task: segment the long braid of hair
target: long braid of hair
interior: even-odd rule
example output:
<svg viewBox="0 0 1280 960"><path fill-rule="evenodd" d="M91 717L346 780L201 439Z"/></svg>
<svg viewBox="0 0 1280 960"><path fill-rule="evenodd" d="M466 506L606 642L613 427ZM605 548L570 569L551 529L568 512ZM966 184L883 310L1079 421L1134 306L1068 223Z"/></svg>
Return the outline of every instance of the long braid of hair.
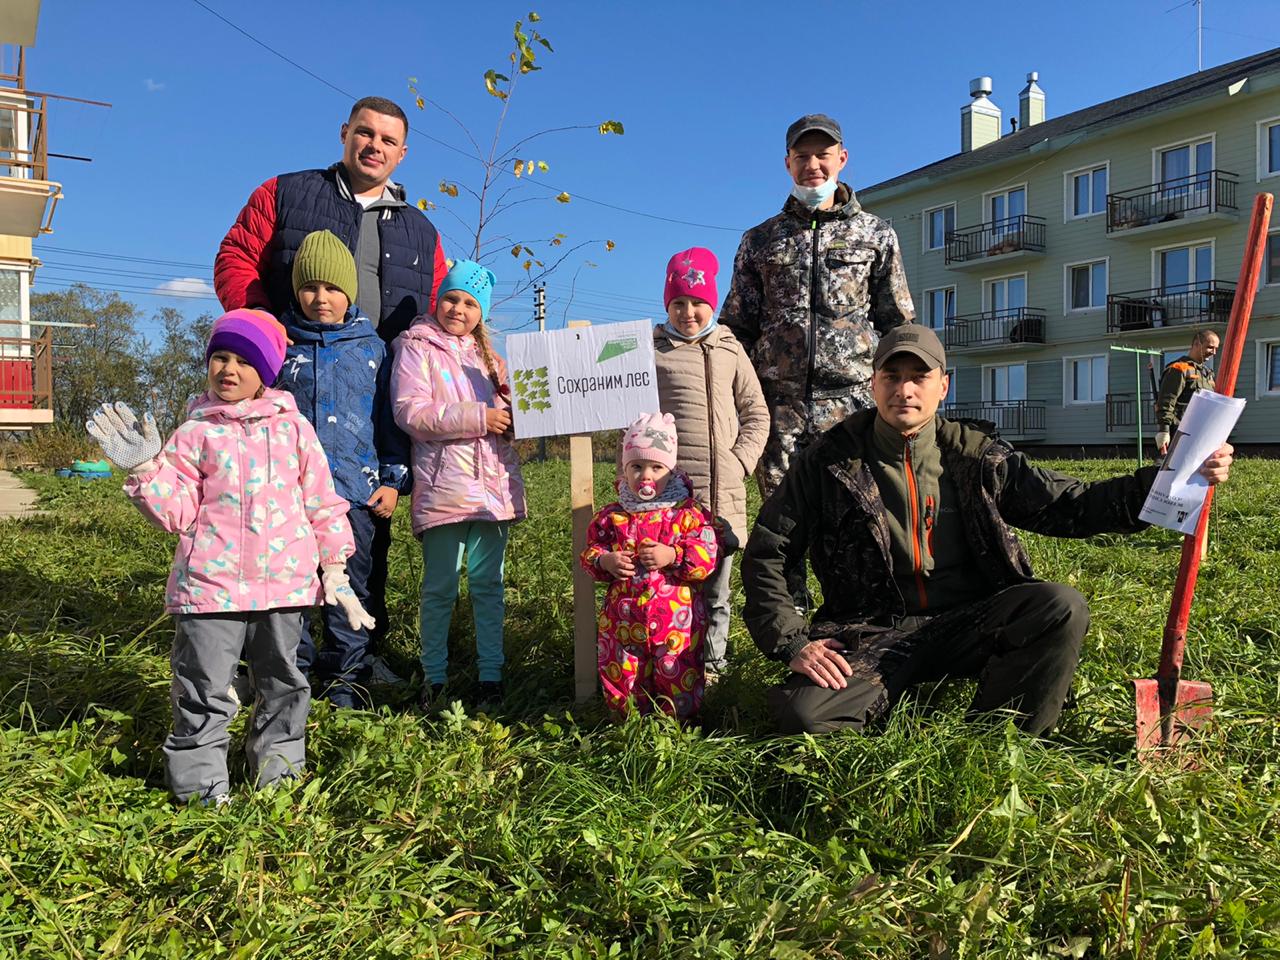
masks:
<svg viewBox="0 0 1280 960"><path fill-rule="evenodd" d="M496 393L501 393L504 386L497 372L497 365L492 352L488 329L483 320L474 329L472 333Z"/></svg>

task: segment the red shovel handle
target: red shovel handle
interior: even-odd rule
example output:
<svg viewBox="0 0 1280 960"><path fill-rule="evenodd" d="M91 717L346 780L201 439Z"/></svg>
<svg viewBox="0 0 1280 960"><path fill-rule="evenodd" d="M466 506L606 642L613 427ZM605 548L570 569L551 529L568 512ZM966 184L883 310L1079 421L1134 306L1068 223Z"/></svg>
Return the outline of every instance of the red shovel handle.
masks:
<svg viewBox="0 0 1280 960"><path fill-rule="evenodd" d="M1272 194L1260 193L1255 198L1241 269L1224 341L1216 384L1217 392L1225 396L1233 395L1242 353L1264 255L1273 199ZM1160 682L1162 712L1171 709L1182 667L1186 634L1202 549L1214 493L1211 487L1207 493L1195 532L1184 537L1178 574L1165 627L1157 678Z"/></svg>

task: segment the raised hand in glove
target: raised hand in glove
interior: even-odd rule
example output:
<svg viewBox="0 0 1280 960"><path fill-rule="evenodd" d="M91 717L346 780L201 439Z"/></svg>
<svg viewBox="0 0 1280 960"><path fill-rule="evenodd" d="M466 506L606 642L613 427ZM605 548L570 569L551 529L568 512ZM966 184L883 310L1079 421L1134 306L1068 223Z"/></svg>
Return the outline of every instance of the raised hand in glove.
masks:
<svg viewBox="0 0 1280 960"><path fill-rule="evenodd" d="M354 630L375 628L376 620L365 610L352 589L345 568L345 564L328 564L321 568L322 574L321 578L325 604L339 606L346 614L350 627Z"/></svg>
<svg viewBox="0 0 1280 960"><path fill-rule="evenodd" d="M95 412L86 424L87 431L98 442L107 458L120 467L131 471L150 462L159 454L162 444L154 418L149 412L145 413L141 425L129 406L123 402L105 404Z"/></svg>

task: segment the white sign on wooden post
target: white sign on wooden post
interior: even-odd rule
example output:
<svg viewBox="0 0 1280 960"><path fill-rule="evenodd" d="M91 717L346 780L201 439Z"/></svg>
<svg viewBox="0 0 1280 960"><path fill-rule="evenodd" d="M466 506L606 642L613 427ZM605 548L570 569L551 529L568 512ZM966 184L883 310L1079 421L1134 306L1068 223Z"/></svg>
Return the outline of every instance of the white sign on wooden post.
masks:
<svg viewBox="0 0 1280 960"><path fill-rule="evenodd" d="M515 436L520 439L570 434L570 492L572 515L575 675L575 698L581 702L597 694L595 582L575 561L586 547L587 531L594 513L593 460L590 432L625 428L642 414L659 411L651 324L643 321L593 326L584 321L572 321L567 330L511 335L505 341L511 380Z"/></svg>
<svg viewBox="0 0 1280 960"><path fill-rule="evenodd" d="M560 331L509 335L505 341L511 380L515 436L519 439L588 433L626 427L642 414L658 411L652 328L648 320L593 326L576 326Z"/></svg>

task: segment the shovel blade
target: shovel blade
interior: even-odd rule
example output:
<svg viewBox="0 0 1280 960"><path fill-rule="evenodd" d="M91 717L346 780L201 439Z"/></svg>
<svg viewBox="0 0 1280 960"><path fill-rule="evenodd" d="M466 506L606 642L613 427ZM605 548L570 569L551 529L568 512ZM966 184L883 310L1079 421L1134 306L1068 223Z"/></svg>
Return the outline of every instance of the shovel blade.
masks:
<svg viewBox="0 0 1280 960"><path fill-rule="evenodd" d="M1158 681L1154 679L1135 679L1137 753L1143 757L1158 749L1174 747L1190 739L1194 732L1204 727L1212 716L1212 689L1209 683L1181 680L1177 682L1176 695L1172 709L1172 734L1167 740L1162 729L1163 713L1161 707Z"/></svg>

